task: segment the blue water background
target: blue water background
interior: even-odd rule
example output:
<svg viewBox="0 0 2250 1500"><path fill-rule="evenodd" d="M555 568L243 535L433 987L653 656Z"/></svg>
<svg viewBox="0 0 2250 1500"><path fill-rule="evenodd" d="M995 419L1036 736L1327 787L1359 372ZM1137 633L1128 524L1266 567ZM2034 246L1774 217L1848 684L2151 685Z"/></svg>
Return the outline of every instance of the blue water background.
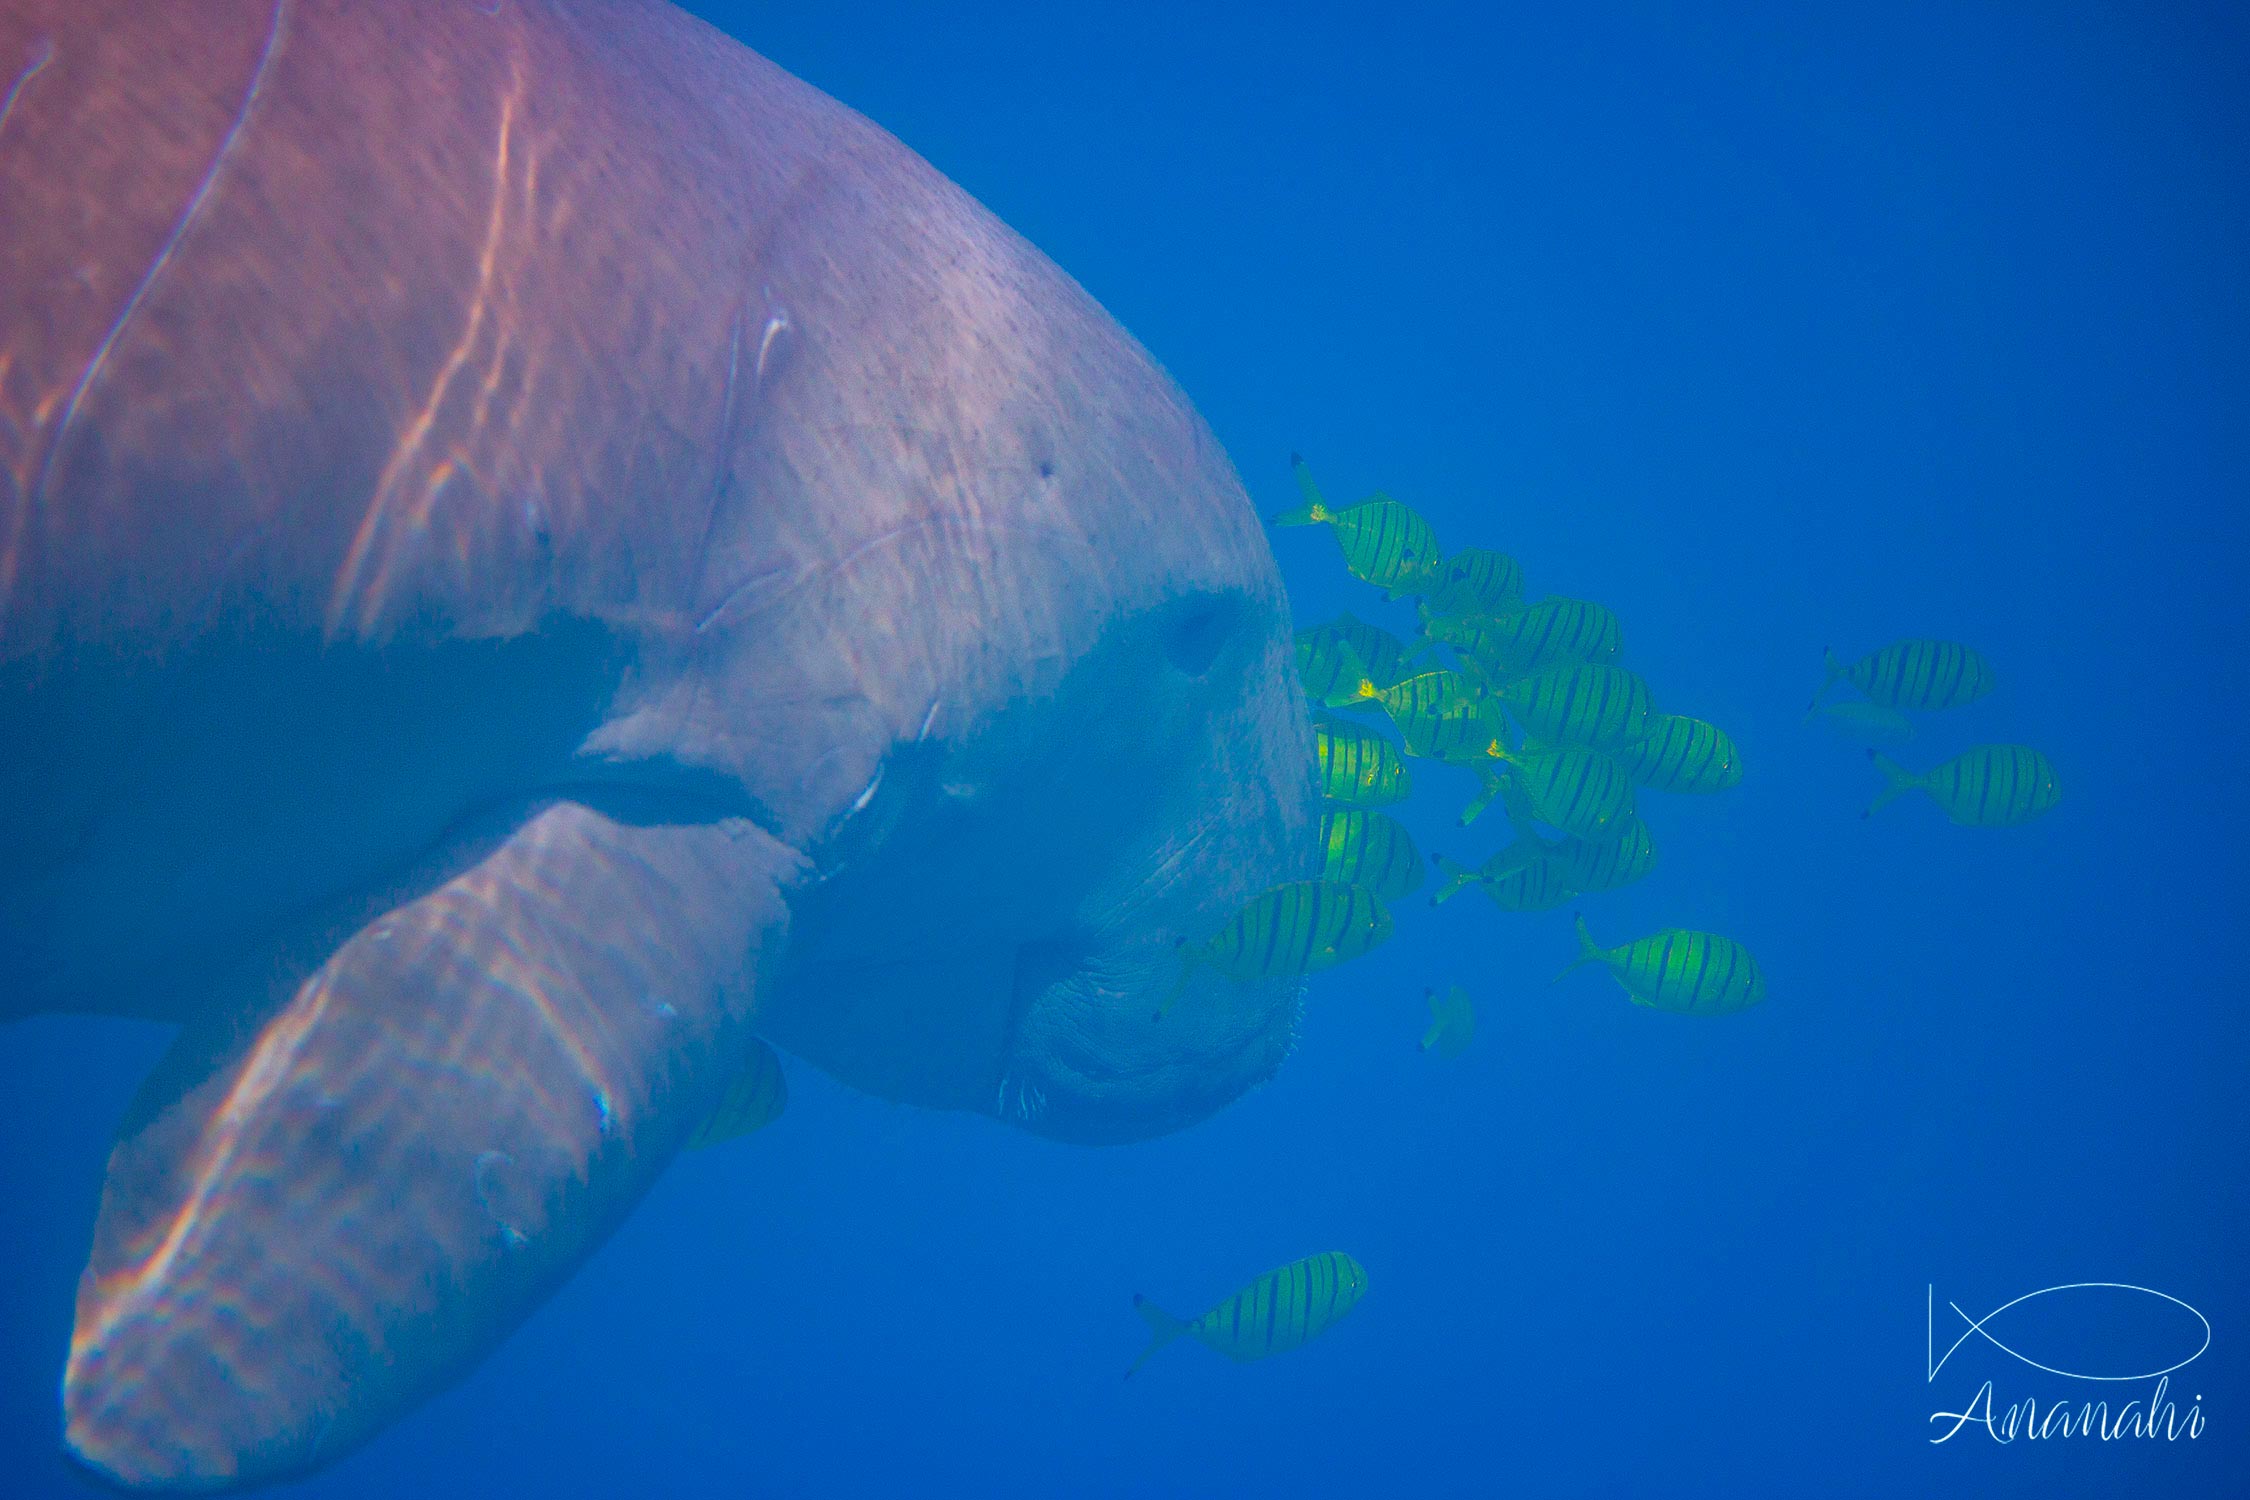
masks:
<svg viewBox="0 0 2250 1500"><path fill-rule="evenodd" d="M2238 11L2184 6L1510 7L892 6L707 6L720 24L893 130L1064 265L1151 347L1202 406L1265 511L1288 505L1293 447L1341 498L1383 487L1424 509L1447 540L1520 556L1534 589L1607 601L1662 706L1713 718L1738 738L1750 774L1723 798L1642 800L1663 857L1644 884L1583 903L1605 941L1677 924L1731 933L1763 959L1773 998L1741 1017L1693 1021L1634 1008L1597 972L1547 983L1573 952L1568 916L1404 902L1392 945L1312 984L1298 1051L1276 1081L1190 1132L1135 1147L1089 1151L861 1098L792 1062L790 1113L763 1137L684 1161L567 1289L464 1383L299 1492L308 1495L2232 1495L2250 1492L2245 1263L2245 537L2250 505L2250 36ZM54 1457L55 1385L110 1130L163 1035L129 1023L37 1020L0 1037L0 1489L15 1496L84 1493ZM1980 1314L2021 1293L2073 1281L2134 1282L2194 1303L2216 1336L2170 1391L2210 1424L2194 1443L1993 1443L1975 1429L1935 1447L1927 1417L1993 1377L2000 1400L2089 1394L1972 1342L1934 1383L1925 1377L1925 1296ZM2029 829L1962 831L1920 799L1859 819L1878 781L1857 750L1798 723L1828 643L1851 655L1913 633L1965 639L1997 664L1999 692L1926 726L1912 764L1988 739L2040 745L2059 765L2066 801ZM1143 1340L1134 1291L1191 1314L1272 1264L1334 1246L1368 1266L1366 1303L1306 1351L1246 1368L1184 1345L1120 1382ZM1312 530L1275 536L1301 622L1347 608L1400 625ZM1468 779L1432 770L1410 816L1426 847L1481 858L1500 828L1449 829ZM1425 984L1469 987L1481 1030L1458 1063L1419 1054ZM2080 1355L2169 1337L2123 1312L2095 1333L2042 1330Z"/></svg>

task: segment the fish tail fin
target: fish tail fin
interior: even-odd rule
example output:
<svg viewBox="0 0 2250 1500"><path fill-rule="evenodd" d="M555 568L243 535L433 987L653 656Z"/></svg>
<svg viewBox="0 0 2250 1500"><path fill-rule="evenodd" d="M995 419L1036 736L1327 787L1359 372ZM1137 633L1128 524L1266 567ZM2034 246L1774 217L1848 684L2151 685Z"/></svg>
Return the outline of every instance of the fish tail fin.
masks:
<svg viewBox="0 0 2250 1500"><path fill-rule="evenodd" d="M1575 930L1580 946L1579 956L1561 970L1551 982L1556 982L1587 963L1599 961L1603 956L1602 950L1593 941L1581 913L1574 913Z"/></svg>
<svg viewBox="0 0 2250 1500"><path fill-rule="evenodd" d="M1445 882L1430 898L1430 903L1433 907L1441 904L1469 885L1478 881L1480 877L1477 872L1454 861L1441 854L1432 854L1433 862L1447 878Z"/></svg>
<svg viewBox="0 0 2250 1500"><path fill-rule="evenodd" d="M1870 748L1867 752L1870 762L1886 777L1886 784L1861 815L1863 819L1871 817L1876 811L1907 792L1916 789L1921 783L1921 778L1906 770L1878 751Z"/></svg>
<svg viewBox="0 0 2250 1500"><path fill-rule="evenodd" d="M1153 1014L1152 1020L1162 1021L1185 990L1203 950L1188 945L1188 941L1183 935L1176 945L1180 951L1182 961L1179 974Z"/></svg>
<svg viewBox="0 0 2250 1500"><path fill-rule="evenodd" d="M1361 702L1376 699L1379 695L1364 660L1356 650L1347 643L1340 643L1337 648L1338 670L1332 688L1322 700L1322 708L1354 708Z"/></svg>
<svg viewBox="0 0 2250 1500"><path fill-rule="evenodd" d="M1153 1355L1187 1331L1188 1325L1157 1306L1137 1292L1134 1297L1134 1307L1151 1329L1151 1342L1124 1374L1128 1381Z"/></svg>
<svg viewBox="0 0 2250 1500"><path fill-rule="evenodd" d="M1271 524L1280 527L1312 525L1332 519L1333 513L1325 504L1323 496L1310 474L1309 469L1301 455L1292 452L1290 459L1293 474L1305 503L1298 508L1281 512L1271 518Z"/></svg>
<svg viewBox="0 0 2250 1500"><path fill-rule="evenodd" d="M1477 797L1464 807L1458 819L1459 826L1466 827L1473 823L1486 809L1502 789L1502 777L1488 769L1478 766L1477 771L1482 787Z"/></svg>
<svg viewBox="0 0 2250 1500"><path fill-rule="evenodd" d="M1813 696L1807 712L1808 721L1830 687L1843 678L1848 669L1848 665L1839 660L1831 647L1823 647L1824 678Z"/></svg>
<svg viewBox="0 0 2250 1500"><path fill-rule="evenodd" d="M1351 701L1357 702L1380 701L1382 694L1363 658L1346 643L1339 648L1347 671Z"/></svg>

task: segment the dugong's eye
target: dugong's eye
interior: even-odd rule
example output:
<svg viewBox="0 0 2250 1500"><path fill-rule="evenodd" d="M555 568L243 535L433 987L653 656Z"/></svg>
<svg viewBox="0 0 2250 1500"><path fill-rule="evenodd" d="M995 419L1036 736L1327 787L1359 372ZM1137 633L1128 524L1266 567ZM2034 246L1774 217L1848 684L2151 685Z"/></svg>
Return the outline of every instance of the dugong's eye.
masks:
<svg viewBox="0 0 2250 1500"><path fill-rule="evenodd" d="M1169 605L1159 633L1163 652L1172 666L1186 675L1199 677L1206 673L1246 615L1241 600L1225 595L1196 595Z"/></svg>

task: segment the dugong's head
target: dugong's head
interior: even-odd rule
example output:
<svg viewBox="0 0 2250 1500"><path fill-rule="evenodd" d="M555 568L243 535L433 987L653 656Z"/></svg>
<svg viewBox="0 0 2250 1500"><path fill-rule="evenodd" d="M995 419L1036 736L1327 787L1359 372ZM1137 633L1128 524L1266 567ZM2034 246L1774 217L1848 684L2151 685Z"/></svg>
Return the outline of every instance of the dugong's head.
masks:
<svg viewBox="0 0 2250 1500"><path fill-rule="evenodd" d="M1273 1073L1293 1045L1301 986L1292 978L1237 981L1189 962L1190 953L1262 890L1316 871L1309 727L1280 579L1242 484L1198 416L1150 359L1073 288L1042 286L1041 308L1069 310L1071 361L1102 371L1089 391L1034 405L1008 440L1024 471L1073 522L1069 540L1032 539L1061 617L1075 605L1093 612L1035 658L1039 669L962 722L946 722L951 704L887 762L862 811L816 857L830 876L797 903L792 970L762 1024L776 1039L860 1087L897 1099L986 1112L1053 1139L1099 1144L1155 1136L1199 1121Z"/></svg>
<svg viewBox="0 0 2250 1500"><path fill-rule="evenodd" d="M724 656L695 658L645 716L666 742L737 777L819 876L792 896L788 959L757 1019L761 1032L855 1086L898 1100L988 1113L1056 1138L1098 1143L1142 1138L1193 1124L1273 1073L1293 1042L1299 986L1290 978L1236 982L1187 959L1258 893L1317 869L1310 733L1281 578L1257 512L1213 432L1150 354L1053 263L894 142L849 124L821 136L806 180L762 245L761 284L785 313L758 386L758 421L734 482L763 501L736 544L758 563L745 602L718 606ZM820 705L788 725L776 706Z"/></svg>

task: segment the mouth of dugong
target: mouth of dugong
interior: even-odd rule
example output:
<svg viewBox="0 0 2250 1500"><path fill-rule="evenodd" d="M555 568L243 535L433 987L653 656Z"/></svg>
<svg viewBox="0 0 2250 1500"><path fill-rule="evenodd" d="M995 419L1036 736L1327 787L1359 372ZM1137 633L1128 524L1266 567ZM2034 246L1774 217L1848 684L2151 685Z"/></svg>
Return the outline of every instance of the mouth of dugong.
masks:
<svg viewBox="0 0 2250 1500"><path fill-rule="evenodd" d="M1295 978L1235 982L1204 970L1179 983L1184 962L1177 939L1151 930L1094 955L1064 943L1027 945L1018 956L1016 1022L992 1106L996 1116L1041 1136L1078 1145L1118 1144L1166 1134L1205 1119L1274 1075L1295 1045L1303 987Z"/></svg>
<svg viewBox="0 0 2250 1500"><path fill-rule="evenodd" d="M1293 644L1279 600L1183 601L1117 636L1112 660L1157 663L1136 706L1087 737L1104 747L1096 787L1117 789L1080 796L1075 820L1050 798L1033 834L1019 825L1016 851L1051 869L1067 868L1065 853L1106 847L1105 874L1071 901L1060 931L1016 947L1008 1025L991 1112L1048 1139L1108 1145L1158 1136L1200 1122L1274 1075L1294 1047L1303 985L1296 976L1236 981L1189 960L1193 951L1265 888L1316 872L1308 725L1296 684ZM1088 801L1125 809L1114 827L1082 811ZM1196 632L1201 650L1185 650L1177 637ZM1088 675L1111 679L1119 669L1105 666Z"/></svg>

